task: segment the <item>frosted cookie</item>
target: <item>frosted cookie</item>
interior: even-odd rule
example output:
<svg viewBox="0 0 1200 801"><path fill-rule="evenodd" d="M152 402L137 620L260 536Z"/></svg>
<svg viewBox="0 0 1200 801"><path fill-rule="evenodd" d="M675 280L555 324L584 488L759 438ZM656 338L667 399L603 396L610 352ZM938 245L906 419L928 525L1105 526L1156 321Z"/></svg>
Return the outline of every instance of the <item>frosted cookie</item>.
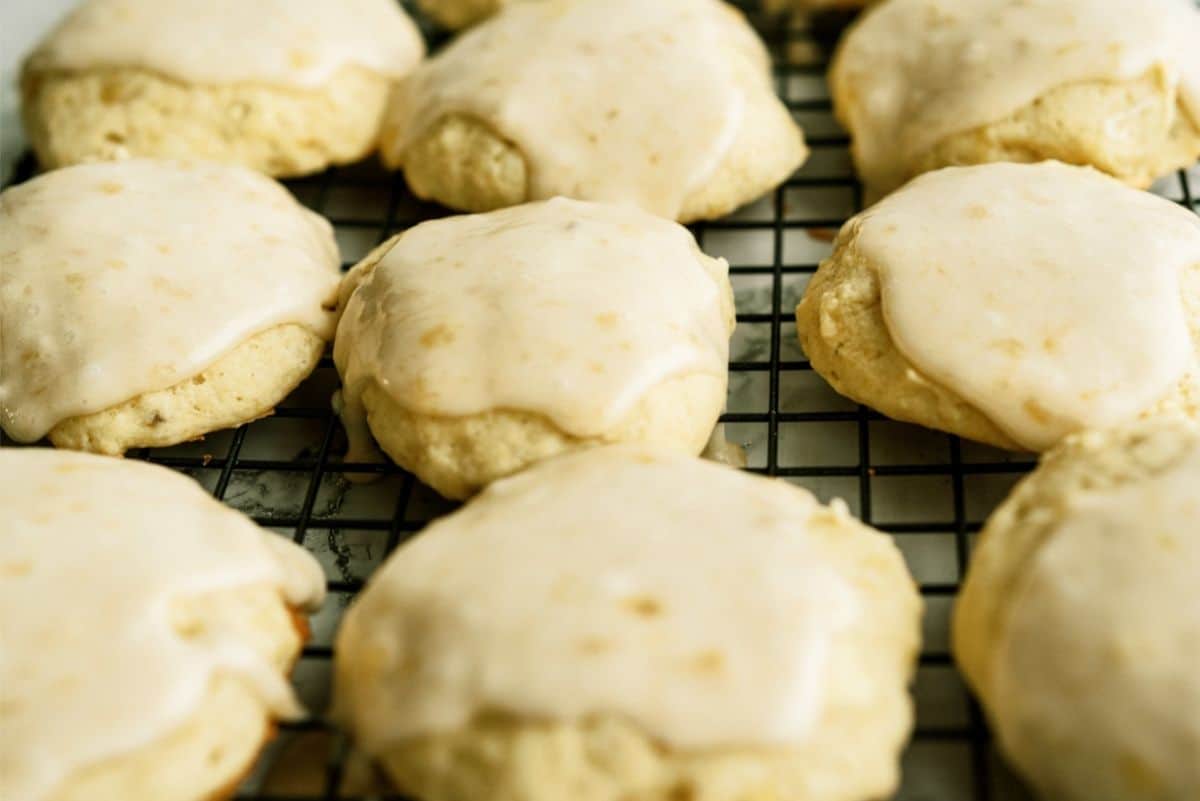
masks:
<svg viewBox="0 0 1200 801"><path fill-rule="evenodd" d="M410 72L423 55L423 41L396 0L86 0L48 35L25 63L21 81L25 127L41 163L48 169L81 162L142 156L201 158L242 165L274 175L293 176L360 159L375 148L390 85Z"/></svg>
<svg viewBox="0 0 1200 801"><path fill-rule="evenodd" d="M415 194L461 210L484 211L560 195L587 200L632 203L660 216L686 221L723 215L782 182L807 156L801 133L773 91L766 50L738 11L717 0L551 0L547 2L515 3L461 37L415 71L396 92L383 129L381 149L386 164L403 170Z"/></svg>
<svg viewBox="0 0 1200 801"><path fill-rule="evenodd" d="M837 239L832 256L819 267L796 311L800 341L813 365L839 392L899 420L917 423L1010 449L1041 451L1075 430L1116 424L1130 418L1174 409L1200 415L1197 350L1200 339L1200 217L1163 198L1129 188L1093 170L1048 162L1036 165L1000 164L944 169L921 177L845 224Z"/></svg>
<svg viewBox="0 0 1200 801"><path fill-rule="evenodd" d="M430 801L549 801L567 798L589 801L704 799L708 801L861 801L889 797L898 783L897 755L911 727L911 704L905 690L919 645L920 598L891 539L853 520L840 503L824 508L805 490L692 458L628 446L613 446L559 457L492 486L460 511L435 523L393 554L350 608L337 635L334 715L405 792Z"/></svg>
<svg viewBox="0 0 1200 801"><path fill-rule="evenodd" d="M836 114L851 135L853 157L870 195L883 196L916 174L941 167L997 161L1031 162L1049 159L1094 166L1134 186L1145 187L1162 174L1193 162L1200 153L1200 26L1200 11L1188 0L888 0L859 21L844 38L829 76Z"/></svg>
<svg viewBox="0 0 1200 801"><path fill-rule="evenodd" d="M0 194L0 409L0 428L20 443L48 437L57 446L115 455L134 447L170 445L265 416L314 368L334 330L340 258L328 222L299 205L277 182L243 168L208 163L138 160L75 166L48 173Z"/></svg>
<svg viewBox="0 0 1200 801"><path fill-rule="evenodd" d="M984 705L1003 752L1044 797L1069 801L1190 801L1200 796L1200 657L1200 607L1195 599L1200 580L1200 433L1190 420L1163 418L1074 436L1052 451L987 522L956 606L952 640L956 658Z"/></svg>
<svg viewBox="0 0 1200 801"><path fill-rule="evenodd" d="M616 441L649 442L698 454L706 445L725 402L729 338L735 323L727 263L704 256L686 228L630 208L559 199L494 212L423 223L388 241L353 269L343 288L344 310L338 328L333 358L345 384L338 404L351 441L350 462L371 458L368 426L381 447L399 464L447 497L464 498L493 480L562 451Z"/></svg>
<svg viewBox="0 0 1200 801"><path fill-rule="evenodd" d="M0 449L0 506L4 511L0 549L0 628L4 633L4 657L0 662L0 728L6 735L0 762L0 798L24 801L94 801L98 799L205 801L230 796L271 732L274 718L296 718L302 712L285 678L308 630L300 612L318 607L325 591L322 570L303 550L217 502L186 476L145 463L39 449Z"/></svg>

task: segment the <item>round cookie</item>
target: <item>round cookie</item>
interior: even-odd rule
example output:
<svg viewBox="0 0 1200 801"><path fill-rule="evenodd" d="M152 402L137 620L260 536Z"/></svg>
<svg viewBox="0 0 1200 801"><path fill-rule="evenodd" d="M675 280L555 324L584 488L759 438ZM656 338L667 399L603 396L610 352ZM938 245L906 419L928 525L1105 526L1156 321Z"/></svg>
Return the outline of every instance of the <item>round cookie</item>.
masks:
<svg viewBox="0 0 1200 801"><path fill-rule="evenodd" d="M92 801L99 799L202 801L230 796L271 733L274 719L297 717L302 713L286 678L308 631L301 611L318 607L324 594L323 572L313 558L284 538L268 533L210 497L188 477L149 464L53 450L8 448L0 450L0 506L5 512L0 543L0 630L4 630L4 659L0 661L0 724L6 739L0 762L0 797L25 801Z"/></svg>
<svg viewBox="0 0 1200 801"><path fill-rule="evenodd" d="M1171 417L1132 423L1119 428L1075 434L1051 452L989 519L974 554L956 609L952 640L957 661L985 707L1003 752L1044 797L1069 801L1189 801L1200 795L1200 673L1200 609L1195 598L1200 582L1200 513L1195 490L1200 484L1200 433L1192 421Z"/></svg>
<svg viewBox="0 0 1200 801"><path fill-rule="evenodd" d="M890 796L898 781L897 755L911 727L911 703L905 690L919 646L920 597L893 542L850 517L841 503L824 508L805 490L701 460L632 446L610 446L555 458L493 485L455 514L436 522L393 554L348 611L336 639L334 715L404 791L427 801L674 800L864 801Z"/></svg>
<svg viewBox="0 0 1200 801"><path fill-rule="evenodd" d="M295 176L358 160L376 148L381 119L392 83L408 74L421 59L425 48L416 27L393 0L86 0L50 33L24 64L21 81L23 118L34 149L44 167L53 168L84 162L142 156L205 159L243 165L276 176Z"/></svg>
<svg viewBox="0 0 1200 801"><path fill-rule="evenodd" d="M1134 186L1145 187L1161 175L1194 162L1200 154L1200 47L1200 12L1193 3L1174 0L890 0L863 17L843 38L829 75L836 115L852 136L852 154L869 196L881 197L919 173L946 166L1001 161L1029 162L1050 159L1096 167Z"/></svg>
<svg viewBox="0 0 1200 801"><path fill-rule="evenodd" d="M696 454L704 450L725 403L729 338L735 323L727 263L704 256L685 228L633 208L559 199L492 212L422 223L382 245L356 266L344 282L334 358L344 385L338 404L350 438L349 462L372 455L368 430L395 462L447 497L463 499L494 480L562 451L621 441L647 442Z"/></svg>
<svg viewBox="0 0 1200 801"><path fill-rule="evenodd" d="M0 194L0 415L0 428L20 443L48 437L57 446L117 455L132 447L170 445L265 416L314 368L334 330L340 259L328 222L299 205L281 185L248 169L210 163L137 160L81 165L48 173Z"/></svg>
<svg viewBox="0 0 1200 801"><path fill-rule="evenodd" d="M802 134L773 90L766 50L740 13L718 0L564 0L512 4L459 38L417 70L396 92L383 127L381 148L384 162L401 169L415 194L466 211L484 211L562 195L586 200L631 203L658 215L683 221L721 216L784 181L807 156Z"/></svg>
<svg viewBox="0 0 1200 801"><path fill-rule="evenodd" d="M1068 433L1174 409L1196 417L1200 412L1197 359L1200 342L1200 217L1165 199L1127 187L1091 169L1047 162L1035 165L993 164L940 170L920 177L847 223L838 236L833 255L820 266L796 310L799 338L812 366L840 392L889 416L1014 450L1044 451Z"/></svg>

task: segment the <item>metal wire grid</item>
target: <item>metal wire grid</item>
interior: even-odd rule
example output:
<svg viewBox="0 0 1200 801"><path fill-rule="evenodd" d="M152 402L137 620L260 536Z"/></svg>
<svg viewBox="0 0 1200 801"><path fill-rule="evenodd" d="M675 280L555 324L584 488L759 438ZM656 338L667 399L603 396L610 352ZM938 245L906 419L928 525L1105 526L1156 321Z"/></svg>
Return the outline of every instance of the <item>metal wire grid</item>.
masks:
<svg viewBox="0 0 1200 801"><path fill-rule="evenodd" d="M1002 801L1028 797L998 761L980 715L955 673L945 640L948 610L966 564L972 537L989 511L1032 464L1026 459L895 422L837 396L812 370L796 342L792 310L838 227L861 206L861 190L849 165L847 137L834 125L824 81L828 45L820 22L815 29L768 29L779 94L806 130L813 153L808 164L771 195L726 219L692 226L705 251L728 257L738 302L738 329L731 354L729 411L722 417L730 439L746 446L751 471L785 478L827 499L841 496L863 520L893 535L909 559L927 605L925 641L916 684L917 724L913 742L904 756L905 781L898 797L907 801ZM333 634L338 616L372 570L400 543L451 507L392 464L344 462L345 437L327 402L338 381L329 356L272 417L186 445L129 454L189 474L225 502L316 553L328 572L329 603L314 623L314 641L305 647L296 675L297 686L312 709L323 710L327 701ZM372 246L412 224L448 213L412 197L401 179L370 165L357 165L288 184L298 198L333 221L348 267ZM242 801L348 801L369 796L342 793L348 745L318 720L286 725L238 797ZM1200 174L1181 172L1157 188L1193 211L1200 201L1192 188ZM381 480L371 484L346 484L342 473L375 473ZM13 180L30 177L35 164L26 156ZM307 772L310 779L288 780L287 771Z"/></svg>

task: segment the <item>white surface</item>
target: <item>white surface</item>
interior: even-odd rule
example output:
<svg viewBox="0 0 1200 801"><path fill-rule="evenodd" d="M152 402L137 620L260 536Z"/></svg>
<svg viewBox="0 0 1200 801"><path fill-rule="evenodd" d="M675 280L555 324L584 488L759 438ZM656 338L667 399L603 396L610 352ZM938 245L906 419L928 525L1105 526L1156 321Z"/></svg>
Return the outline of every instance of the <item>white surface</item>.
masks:
<svg viewBox="0 0 1200 801"><path fill-rule="evenodd" d="M6 0L0 7L0 179L7 178L9 170L22 151L23 143L17 112L16 80L20 62L38 39L74 4L76 0Z"/></svg>

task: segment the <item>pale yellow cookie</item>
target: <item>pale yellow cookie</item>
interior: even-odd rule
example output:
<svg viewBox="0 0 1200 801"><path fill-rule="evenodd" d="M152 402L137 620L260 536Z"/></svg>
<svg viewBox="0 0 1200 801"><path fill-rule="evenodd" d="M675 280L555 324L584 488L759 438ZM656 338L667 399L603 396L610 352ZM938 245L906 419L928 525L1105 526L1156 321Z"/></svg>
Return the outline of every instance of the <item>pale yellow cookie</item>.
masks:
<svg viewBox="0 0 1200 801"><path fill-rule="evenodd" d="M766 50L738 11L716 0L553 0L546 2L512 4L461 37L413 73L397 91L384 126L381 147L386 164L402 170L416 195L467 211L484 211L559 195L588 200L633 203L661 216L684 221L721 216L783 182L807 156L802 134L774 92Z"/></svg>
<svg viewBox="0 0 1200 801"><path fill-rule="evenodd" d="M447 497L464 498L490 482L559 452L613 442L645 442L697 454L705 448L725 402L729 337L735 323L727 263L704 256L686 228L630 208L559 199L499 211L424 223L388 241L355 267L346 280L334 354L344 385L338 405L351 439L350 462L370 457L369 433L395 461Z"/></svg>
<svg viewBox="0 0 1200 801"><path fill-rule="evenodd" d="M293 176L360 159L373 150L391 84L409 72L424 55L419 33L397 2L385 0L87 0L54 29L27 60L22 73L22 110L28 135L42 165L51 168L83 162L143 156L207 159L243 165L272 175Z"/></svg>
<svg viewBox="0 0 1200 801"><path fill-rule="evenodd" d="M139 160L75 166L46 174L0 194L0 327L0 426L17 441L32 442L46 436L57 446L118 455L133 447L170 445L267 415L315 366L333 332L340 260L329 223L298 204L277 182L246 169L211 163Z"/></svg>
<svg viewBox="0 0 1200 801"><path fill-rule="evenodd" d="M1049 162L1035 165L999 164L943 169L923 176L846 223L796 309L799 339L814 368L841 393L894 417L1007 448L1040 452L1071 432L1171 410L1200 417L1197 349L1200 345L1200 217L1168 200L1129 188L1093 170Z"/></svg>
<svg viewBox="0 0 1200 801"><path fill-rule="evenodd" d="M825 508L806 490L690 457L635 446L612 446L561 456L493 485L455 514L434 524L393 554L348 611L336 641L334 715L403 790L425 801L601 801L702 799L706 801L862 801L888 797L898 785L897 757L911 726L911 703L905 690L919 646L920 597L892 540L852 519L841 502Z"/></svg>
<svg viewBox="0 0 1200 801"><path fill-rule="evenodd" d="M1200 154L1200 22L1200 11L1192 3L1175 0L888 0L856 23L841 43L829 76L835 112L852 137L852 154L870 196L881 197L919 173L945 166L1001 161L1029 162L1050 159L1096 167L1134 186L1145 187L1161 175L1194 162Z"/></svg>
<svg viewBox="0 0 1200 801"><path fill-rule="evenodd" d="M298 717L300 709L285 678L308 631L298 612L318 606L324 593L324 577L316 561L286 539L257 528L245 517L219 504L187 477L144 463L39 449L0 450L0 505L5 511L0 544L0 620L6 657L0 661L0 720L7 739L0 763L0 797L25 801L203 801L230 796L272 731L273 719Z"/></svg>
<svg viewBox="0 0 1200 801"><path fill-rule="evenodd" d="M1190 801L1200 796L1200 692L1200 613L1195 594L1200 582L1200 510L1195 497L1200 481L1200 435L1193 422L1179 418L1161 418L1073 436L1045 456L1041 465L989 519L976 549L956 609L953 628L955 657L984 705L1003 752L1045 798L1066 801Z"/></svg>

